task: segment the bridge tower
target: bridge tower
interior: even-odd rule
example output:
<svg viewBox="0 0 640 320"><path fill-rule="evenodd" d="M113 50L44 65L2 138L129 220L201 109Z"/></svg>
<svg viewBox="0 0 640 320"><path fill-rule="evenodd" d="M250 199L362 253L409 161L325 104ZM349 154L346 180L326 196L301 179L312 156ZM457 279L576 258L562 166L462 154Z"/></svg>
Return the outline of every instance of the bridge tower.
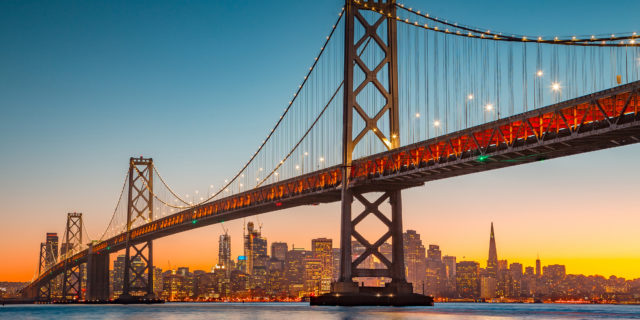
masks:
<svg viewBox="0 0 640 320"><path fill-rule="evenodd" d="M51 279L41 286L37 288L37 295L36 299L39 301L47 301L51 300ZM38 275L41 275L46 270L48 266L46 256L46 250L47 248L46 243L42 242L40 245L39 266L38 267Z"/></svg>
<svg viewBox="0 0 640 320"><path fill-rule="evenodd" d="M375 140L379 142L389 150L399 147L399 123L397 41L397 27L395 17L396 8L395 0L345 0L345 40L343 122L343 148L342 152L343 182L341 200L341 257L339 282L333 284L332 292L313 300L311 304L342 305L432 305L432 299L421 295L413 294L412 285L406 281L404 264L401 190L399 186L382 185L364 190L351 187L349 179L354 149L368 133L372 132ZM388 229L380 238L371 242L356 230L356 225L371 214L382 222ZM373 106L363 106L357 98L370 83L386 102L371 114L364 110L371 110ZM378 46L384 53L384 58L375 66L368 66L359 56L369 46ZM392 280L384 287L360 287L353 279L358 277L384 277ZM385 265L384 269L361 268L360 264L373 255ZM366 249L354 261L352 257L352 238ZM390 260L380 252L380 247L391 238L392 255ZM354 116L364 119L365 126L361 131L354 134ZM354 197L365 209L354 217L352 212ZM354 72L356 68L361 70L365 79L360 83L354 83ZM390 218L383 214L382 206L388 199L390 206ZM377 192L378 197L372 201L366 198L365 193ZM357 26L365 31L357 40L354 31ZM388 128L379 127L380 119L388 118ZM367 19L364 14L375 14L375 19ZM379 75L386 76L387 81L381 81Z"/></svg>
<svg viewBox="0 0 640 320"><path fill-rule="evenodd" d="M154 298L153 285L153 268L152 241L138 242L131 238L131 230L136 222L147 223L153 221L153 160L150 158L134 158L130 158L129 177L126 244L124 276L123 283L123 293L118 299L122 301L131 300L142 298L150 299Z"/></svg>
<svg viewBox="0 0 640 320"><path fill-rule="evenodd" d="M82 245L83 224L82 213L77 213L68 213L64 239L65 241L61 247L61 255L65 262L63 279L62 294L63 300L77 300L81 298L84 266L81 264L74 267L67 266L67 263L71 257Z"/></svg>

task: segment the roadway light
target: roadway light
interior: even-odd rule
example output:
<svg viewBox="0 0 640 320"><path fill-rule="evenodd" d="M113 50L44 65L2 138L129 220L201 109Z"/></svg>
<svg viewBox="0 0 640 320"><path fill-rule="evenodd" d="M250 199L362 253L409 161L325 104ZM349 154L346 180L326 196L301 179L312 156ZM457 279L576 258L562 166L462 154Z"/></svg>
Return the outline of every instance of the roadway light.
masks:
<svg viewBox="0 0 640 320"><path fill-rule="evenodd" d="M473 100L474 97L473 94L469 94L467 97L468 100Z"/></svg>
<svg viewBox="0 0 640 320"><path fill-rule="evenodd" d="M296 170L299 170L300 168L299 164L298 166L297 164L295 167Z"/></svg>
<svg viewBox="0 0 640 320"><path fill-rule="evenodd" d="M538 77L542 77L543 75L543 71L542 70L538 70L536 73L536 74Z"/></svg>
<svg viewBox="0 0 640 320"><path fill-rule="evenodd" d="M489 111L493 110L493 106L492 104L488 104L485 106L485 110Z"/></svg>
<svg viewBox="0 0 640 320"><path fill-rule="evenodd" d="M420 113L416 113L415 116L416 118L420 118Z"/></svg>
<svg viewBox="0 0 640 320"><path fill-rule="evenodd" d="M433 124L435 127L439 127L440 125L440 121L439 120L435 120L433 123Z"/></svg>
<svg viewBox="0 0 640 320"><path fill-rule="evenodd" d="M560 91L561 89L560 83L556 82L554 82L553 84L552 82L551 89L554 91Z"/></svg>
<svg viewBox="0 0 640 320"><path fill-rule="evenodd" d="M324 157L320 157L319 160L321 162L325 161L324 160Z"/></svg>
<svg viewBox="0 0 640 320"><path fill-rule="evenodd" d="M305 151L304 154L304 156L308 156L308 152Z"/></svg>

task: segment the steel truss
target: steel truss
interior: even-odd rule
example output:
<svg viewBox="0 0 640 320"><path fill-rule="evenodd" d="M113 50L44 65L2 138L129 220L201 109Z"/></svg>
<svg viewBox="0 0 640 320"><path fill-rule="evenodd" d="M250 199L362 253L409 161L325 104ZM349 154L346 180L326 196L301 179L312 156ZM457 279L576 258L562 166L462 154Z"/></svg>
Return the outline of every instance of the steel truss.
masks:
<svg viewBox="0 0 640 320"><path fill-rule="evenodd" d="M65 241L62 246L63 251L61 254L65 262L62 290L62 296L63 300L78 300L82 298L82 287L83 271L84 269L82 264L68 264L68 257L72 255L81 248L82 242L83 224L82 213L68 213L65 234Z"/></svg>
<svg viewBox="0 0 640 320"><path fill-rule="evenodd" d="M352 278L357 277L389 277L394 287L403 292L411 292L411 285L406 283L404 271L404 257L403 252L401 190L391 188L383 190L383 195L371 203L364 197L364 193L351 189L349 179L354 149L367 133L372 132L389 151L399 147L399 119L397 71L397 32L396 21L379 13L372 25L362 15L362 10L374 10L395 13L395 0L381 1L358 1L346 0L345 41L345 85L343 123L343 176L341 195L341 259L339 280L331 290L336 293L355 293L359 290ZM356 98L370 83L386 101L372 118L367 114ZM356 230L356 225L371 214L388 227L388 231L378 239L372 243ZM385 56L373 69L369 69L356 53L370 42L381 48ZM385 264L386 269L364 269L357 266L372 254ZM365 121L365 127L353 138L354 110ZM365 251L353 261L351 242L353 238L364 246ZM392 257L391 261L379 252L379 247L390 239L392 243ZM354 198L364 205L365 210L354 219L352 215L352 206ZM391 220L382 214L379 207L387 198L391 204ZM378 121L387 114L389 121L388 136L378 127ZM364 80L354 88L354 71L359 68L364 74ZM386 67L388 74L388 82L386 87L379 81L378 73ZM354 39L354 29L358 23L366 30L360 39ZM386 26L386 40L380 37L378 30L382 25Z"/></svg>
<svg viewBox="0 0 640 320"><path fill-rule="evenodd" d="M130 158L127 225L125 263L123 293L120 298L123 299L129 299L135 296L143 296L146 298L153 298L153 278L152 241L136 244L133 243L131 233L135 223L139 221L143 224L149 223L153 221L153 160L150 158L141 158Z"/></svg>

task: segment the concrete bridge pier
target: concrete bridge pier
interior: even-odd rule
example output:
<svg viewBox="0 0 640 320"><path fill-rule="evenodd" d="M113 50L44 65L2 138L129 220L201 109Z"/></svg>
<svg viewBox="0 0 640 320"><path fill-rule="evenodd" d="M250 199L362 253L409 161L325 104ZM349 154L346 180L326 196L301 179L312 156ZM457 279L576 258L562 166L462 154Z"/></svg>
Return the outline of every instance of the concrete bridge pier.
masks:
<svg viewBox="0 0 640 320"><path fill-rule="evenodd" d="M90 246L87 264L87 283L86 300L89 301L95 300L102 301L109 301L109 254L105 252L101 253L92 253L92 246Z"/></svg>

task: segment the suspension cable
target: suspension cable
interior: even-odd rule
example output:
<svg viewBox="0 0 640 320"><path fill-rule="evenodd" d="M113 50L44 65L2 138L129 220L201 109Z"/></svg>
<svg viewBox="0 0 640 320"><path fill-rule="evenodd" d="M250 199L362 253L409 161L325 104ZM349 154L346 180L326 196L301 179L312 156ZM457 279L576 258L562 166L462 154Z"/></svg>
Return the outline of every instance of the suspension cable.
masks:
<svg viewBox="0 0 640 320"><path fill-rule="evenodd" d="M465 37L478 37L484 39L498 41L525 42L531 42L561 45L593 46L600 47L636 47L640 46L640 41L636 40L640 37L636 32L630 33L623 33L623 36L616 36L614 33L609 36L597 36L593 35L585 38L576 36L568 37L514 36L508 36L503 33L496 33L489 30L483 31L477 28L462 25L435 18L410 8L406 8L403 4L396 4L396 7L403 10L440 24L445 25L458 30L442 29L436 26L430 27L426 24L421 24L416 21L411 22L408 18L403 19L399 16L382 10L368 9L373 11L378 12L403 23L432 31ZM461 32L460 30L468 31L465 33ZM625 43L624 40L630 40Z"/></svg>
<svg viewBox="0 0 640 320"><path fill-rule="evenodd" d="M128 178L129 178L129 171L127 170L121 191L121 192L116 205L110 221L107 227L101 236L98 241L103 241L104 238L109 229L109 228L112 224L113 223L116 216L117 210L119 206L122 199L122 196L126 187Z"/></svg>

